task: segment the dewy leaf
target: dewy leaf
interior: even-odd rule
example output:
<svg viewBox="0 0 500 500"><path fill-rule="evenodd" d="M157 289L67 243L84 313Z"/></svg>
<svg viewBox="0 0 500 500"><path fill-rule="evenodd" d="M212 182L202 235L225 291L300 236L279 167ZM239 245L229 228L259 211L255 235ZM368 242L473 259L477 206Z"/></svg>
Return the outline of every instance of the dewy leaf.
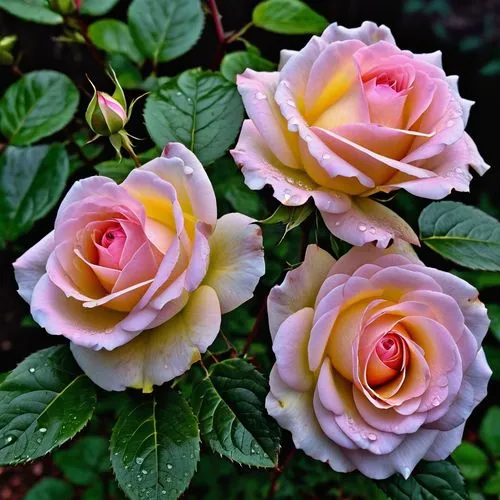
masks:
<svg viewBox="0 0 500 500"><path fill-rule="evenodd" d="M387 479L377 483L388 496L392 500L406 500L410 499L415 500L464 500L469 498L465 487L463 478L458 469L454 464L448 461L442 461L428 462L422 461L417 466L410 477L406 480L398 473Z"/></svg>
<svg viewBox="0 0 500 500"><path fill-rule="evenodd" d="M479 209L456 202L446 201L432 203L423 210L419 218L420 238L425 244L447 259L468 268L491 271L500 271L500 223L494 218L486 214Z"/></svg>
<svg viewBox="0 0 500 500"><path fill-rule="evenodd" d="M49 9L46 0L0 0L0 9L4 9L11 14L22 19L42 24L54 25L63 23L63 17L59 14Z"/></svg>
<svg viewBox="0 0 500 500"><path fill-rule="evenodd" d="M67 76L55 71L43 70L28 73L9 87L0 101L0 131L9 141L13 145L27 145L51 135L65 127L75 114L79 100L79 94L77 88Z"/></svg>
<svg viewBox="0 0 500 500"><path fill-rule="evenodd" d="M84 15L99 16L106 14L117 4L119 0L84 0L81 4L80 13Z"/></svg>
<svg viewBox="0 0 500 500"><path fill-rule="evenodd" d="M264 467L273 467L277 464L280 441L279 428L274 420L268 416L265 407L265 398L268 393L268 385L264 377L249 363L241 359L230 359L211 366L207 375L193 390L191 400L194 410L198 417L202 438L214 451L241 464Z"/></svg>
<svg viewBox="0 0 500 500"><path fill-rule="evenodd" d="M92 23L89 27L88 34L93 43L100 49L110 53L122 54L137 63L141 63L144 59L141 53L136 46L131 36L129 28L126 24L120 21L112 19L104 19Z"/></svg>
<svg viewBox="0 0 500 500"><path fill-rule="evenodd" d="M96 402L96 388L86 375L81 372L67 346L56 346L33 353L15 368L0 385L0 464L16 464L40 457L71 438L84 427L92 415Z"/></svg>
<svg viewBox="0 0 500 500"><path fill-rule="evenodd" d="M317 34L322 32L328 25L328 20L322 16L318 14L307 5L299 0L268 0L258 4L253 11L253 21L256 26L276 33L285 34Z"/></svg>
<svg viewBox="0 0 500 500"><path fill-rule="evenodd" d="M158 91L148 97L145 108L145 120L148 131L156 144L162 149L168 142L181 142L195 153L203 164L208 164L222 156L233 143L239 131L243 118L243 109L241 99L234 84L228 81L218 73L195 69L187 71L165 83Z"/></svg>
<svg viewBox="0 0 500 500"><path fill-rule="evenodd" d="M123 411L113 429L111 440L111 458L114 471L119 484L130 499L167 500L178 498L187 487L196 469L200 451L199 440L199 432L196 418L188 404L180 394L164 386L160 388L151 396L138 398L133 405Z"/></svg>
<svg viewBox="0 0 500 500"><path fill-rule="evenodd" d="M165 62L180 56L189 50L196 42L200 36L203 28L204 18L200 0L170 0L166 1L150 0L133 0L128 11L128 19L131 32L136 44L143 54L155 62Z"/></svg>
<svg viewBox="0 0 500 500"><path fill-rule="evenodd" d="M43 217L57 202L64 189L69 171L69 162L67 154L63 146L58 144L34 146L26 148L8 147L0 157L0 245L6 240L13 240L30 229L35 221Z"/></svg>
<svg viewBox="0 0 500 500"><path fill-rule="evenodd" d="M234 83L237 75L243 73L248 68L258 71L272 71L276 69L276 64L250 51L238 51L227 54L222 60L220 69L223 76Z"/></svg>

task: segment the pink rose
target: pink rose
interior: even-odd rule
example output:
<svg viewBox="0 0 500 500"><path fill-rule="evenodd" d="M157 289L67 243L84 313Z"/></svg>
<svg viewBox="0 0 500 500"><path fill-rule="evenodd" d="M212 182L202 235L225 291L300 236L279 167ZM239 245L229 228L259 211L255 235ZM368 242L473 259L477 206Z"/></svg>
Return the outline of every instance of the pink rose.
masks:
<svg viewBox="0 0 500 500"><path fill-rule="evenodd" d="M320 37L313 37L301 51L282 51L279 72L256 72L248 69L238 77L237 84L250 119L244 122L239 141L232 153L235 160L242 168L246 184L252 189L260 189L269 183L273 188L275 197L283 204L293 206L302 205L312 196L331 232L354 245L375 241L379 247L385 247L395 236L417 244L418 239L409 226L388 208L370 199L370 195L402 188L415 195L440 200L453 190L468 191L470 179L469 164L481 175L488 169L471 138L464 131L472 102L459 97L456 76L446 76L441 65L441 53L415 54L398 48L388 28L365 21L360 28L350 29L331 24Z"/></svg>
<svg viewBox="0 0 500 500"><path fill-rule="evenodd" d="M48 333L68 337L76 361L95 383L108 390L122 390L127 387L142 388L145 392L185 372L213 342L219 331L221 314L232 310L250 298L264 270L261 230L248 217L235 213L217 219L216 199L208 176L194 154L178 143L171 143L165 149L162 156L131 172L121 186L106 177L92 177L77 182L61 203L53 231L16 261L14 266L21 296L30 303L32 316Z"/></svg>
<svg viewBox="0 0 500 500"><path fill-rule="evenodd" d="M270 376L270 392L266 401L266 408L282 427L291 432L295 445L313 458L326 462L336 471L345 472L357 469L370 478L383 479L399 471L406 479L420 459L443 460L460 444L465 422L474 408L486 395L488 381L491 375L481 344L489 325L486 309L478 299L478 292L466 282L448 273L423 266L407 243L401 242L387 250L377 249L370 245L352 249L337 262L326 252L314 245L309 245L303 264L287 274L283 283L272 290L268 300L269 319L276 362Z"/></svg>

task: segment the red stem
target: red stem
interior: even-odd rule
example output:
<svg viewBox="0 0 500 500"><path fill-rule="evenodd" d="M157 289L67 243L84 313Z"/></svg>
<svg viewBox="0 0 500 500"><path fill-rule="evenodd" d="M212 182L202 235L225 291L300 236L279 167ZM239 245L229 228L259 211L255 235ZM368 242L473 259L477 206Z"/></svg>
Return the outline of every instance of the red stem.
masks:
<svg viewBox="0 0 500 500"><path fill-rule="evenodd" d="M217 5L216 0L207 0L208 4L214 23L219 44L223 45L225 42L225 36L220 14Z"/></svg>
<svg viewBox="0 0 500 500"><path fill-rule="evenodd" d="M284 460L283 461L281 466L276 466L272 473L271 482L267 498L270 500L273 498L277 490L277 482L280 476L292 460L295 455L296 450L293 446L288 452Z"/></svg>

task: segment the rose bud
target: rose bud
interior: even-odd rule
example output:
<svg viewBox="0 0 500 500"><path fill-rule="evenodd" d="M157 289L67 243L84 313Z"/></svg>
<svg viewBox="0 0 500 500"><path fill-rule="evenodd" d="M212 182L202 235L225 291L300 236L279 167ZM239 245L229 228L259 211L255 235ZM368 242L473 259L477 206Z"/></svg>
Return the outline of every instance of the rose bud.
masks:
<svg viewBox="0 0 500 500"><path fill-rule="evenodd" d="M124 128L127 121L127 115L122 105L115 99L105 92L96 91L87 109L86 118L91 129L97 134L103 136L109 136L117 133Z"/></svg>
<svg viewBox="0 0 500 500"><path fill-rule="evenodd" d="M82 0L48 0L49 5L52 10L64 16L70 15L79 10L81 6Z"/></svg>

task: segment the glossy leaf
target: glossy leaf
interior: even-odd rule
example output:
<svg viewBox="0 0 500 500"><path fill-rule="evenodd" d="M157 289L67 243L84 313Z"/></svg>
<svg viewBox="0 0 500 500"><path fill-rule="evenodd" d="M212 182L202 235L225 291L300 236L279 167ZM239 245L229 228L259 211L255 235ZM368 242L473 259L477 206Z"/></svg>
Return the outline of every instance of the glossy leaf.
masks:
<svg viewBox="0 0 500 500"><path fill-rule="evenodd" d="M306 4L299 0L268 0L258 4L253 12L253 21L256 26L276 33L285 34L320 34L328 25L328 20L314 11Z"/></svg>
<svg viewBox="0 0 500 500"><path fill-rule="evenodd" d="M113 469L120 485L130 499L164 499L168 500L178 498L187 487L195 471L199 456L199 432L196 419L190 407L180 394L163 386L150 397L139 398L128 408L123 411L113 430L111 440L111 457Z"/></svg>
<svg viewBox="0 0 500 500"><path fill-rule="evenodd" d="M196 42L200 36L203 28L204 18L201 6L200 0L170 0L166 1L150 0L133 0L128 11L129 24L133 39L144 56L156 62L165 62L180 56L189 50Z"/></svg>
<svg viewBox="0 0 500 500"><path fill-rule="evenodd" d="M93 16L100 16L106 14L117 4L119 0L83 0L81 4L80 13L81 14Z"/></svg>
<svg viewBox="0 0 500 500"><path fill-rule="evenodd" d="M122 54L137 63L141 63L144 58L136 46L132 37L128 25L122 22L114 19L104 19L95 22L89 26L88 34L93 43L99 48L109 53L113 53Z"/></svg>
<svg viewBox="0 0 500 500"><path fill-rule="evenodd" d="M276 64L251 51L238 51L227 54L222 61L220 70L224 77L233 82L236 82L236 76L244 72L248 68L258 71L272 71L276 69Z"/></svg>
<svg viewBox="0 0 500 500"><path fill-rule="evenodd" d="M36 352L28 357L14 369L0 385L0 464L16 464L40 457L71 438L84 427L92 415L96 402L96 388L77 366L67 346L56 346Z"/></svg>
<svg viewBox="0 0 500 500"><path fill-rule="evenodd" d="M500 272L476 271L452 270L451 272L461 278L468 282L476 288L481 291L486 289L500 286Z"/></svg>
<svg viewBox="0 0 500 500"><path fill-rule="evenodd" d="M0 157L0 243L13 240L28 231L35 221L43 217L56 204L64 189L69 171L69 162L67 154L63 146L58 144L54 144L49 146L45 145L24 148L8 147Z"/></svg>
<svg viewBox="0 0 500 500"><path fill-rule="evenodd" d="M27 145L51 135L65 127L73 117L76 111L79 100L79 94L77 88L67 76L56 71L42 70L26 74L9 87L0 101L0 132L9 139L9 143L13 145Z"/></svg>
<svg viewBox="0 0 500 500"><path fill-rule="evenodd" d="M251 364L241 359L230 359L211 366L207 375L194 389L191 398L193 408L198 417L202 438L211 447L213 451L241 464L263 467L274 467L277 463L280 441L279 429L276 423L267 413L264 405L266 396L269 390L266 380Z"/></svg>
<svg viewBox="0 0 500 500"><path fill-rule="evenodd" d="M127 57L116 52L115 54L109 54L108 61L111 66L114 70L121 86L125 89L137 89L141 87L143 80L141 73L137 66Z"/></svg>
<svg viewBox="0 0 500 500"><path fill-rule="evenodd" d="M280 242L284 239L287 233L301 224L314 212L314 205L312 202L308 202L303 205L295 207L280 205L271 216L258 222L262 224L272 224L281 223L285 224L285 230Z"/></svg>
<svg viewBox="0 0 500 500"><path fill-rule="evenodd" d="M468 442L464 442L453 452L452 456L459 467L465 479L475 481L484 476L489 470L488 458L484 452L478 447Z"/></svg>
<svg viewBox="0 0 500 500"><path fill-rule="evenodd" d="M46 0L0 0L0 9L4 9L11 14L22 19L42 24L54 25L63 23L63 17L59 14L49 9Z"/></svg>
<svg viewBox="0 0 500 500"><path fill-rule="evenodd" d="M396 474L387 479L377 483L389 497L392 500L406 500L410 499L421 500L464 500L469 498L465 488L464 481L457 467L452 463L448 461L444 461L428 462L422 461L417 466L410 477L406 481L400 474Z"/></svg>
<svg viewBox="0 0 500 500"><path fill-rule="evenodd" d="M233 143L239 131L243 118L243 106L235 85L229 82L218 73L196 69L187 71L164 84L159 90L148 97L145 109L145 120L148 131L156 144L162 148L168 142L181 142L195 153L203 164L208 164L222 156Z"/></svg>
<svg viewBox="0 0 500 500"><path fill-rule="evenodd" d="M494 218L476 208L456 202L445 201L432 203L422 211L419 219L420 239L428 246L444 257L460 265L473 269L493 271L500 271L500 223Z"/></svg>

